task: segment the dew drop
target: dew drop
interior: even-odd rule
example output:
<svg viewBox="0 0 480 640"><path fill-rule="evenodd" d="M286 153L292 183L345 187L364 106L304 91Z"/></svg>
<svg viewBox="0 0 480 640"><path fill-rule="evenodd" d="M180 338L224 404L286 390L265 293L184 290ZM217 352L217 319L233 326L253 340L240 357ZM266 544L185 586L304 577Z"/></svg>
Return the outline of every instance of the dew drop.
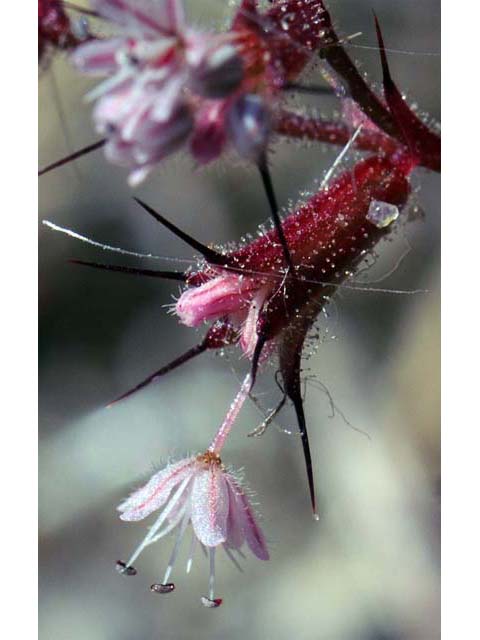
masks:
<svg viewBox="0 0 480 640"><path fill-rule="evenodd" d="M399 208L395 205L380 201L372 200L369 207L368 213L366 217L368 220L378 228L382 229L387 227L399 217Z"/></svg>

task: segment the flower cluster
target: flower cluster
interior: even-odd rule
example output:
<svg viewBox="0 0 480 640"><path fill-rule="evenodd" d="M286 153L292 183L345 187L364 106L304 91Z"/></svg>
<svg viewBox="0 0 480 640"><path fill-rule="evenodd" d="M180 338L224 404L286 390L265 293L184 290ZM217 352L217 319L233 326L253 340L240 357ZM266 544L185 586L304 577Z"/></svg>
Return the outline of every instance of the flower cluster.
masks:
<svg viewBox="0 0 480 640"><path fill-rule="evenodd" d="M129 168L131 185L140 182L157 163L173 152L186 146L196 161L203 164L217 158L230 143L242 157L256 161L267 147L281 90L287 81L299 73L307 62L306 52L292 56L290 37L287 42L278 22L289 18L287 13L271 10L270 15L259 16L254 3L245 2L230 30L223 33L201 32L186 23L181 0L95 0L93 4L98 14L116 25L122 30L120 36L90 42L77 48L73 56L74 65L83 73L108 77L87 96L97 102L93 115L97 131L107 138L106 155L112 162Z"/></svg>
<svg viewBox="0 0 480 640"><path fill-rule="evenodd" d="M99 14L119 26L123 35L90 42L76 49L72 59L79 70L87 74L108 76L90 95L90 99L98 99L94 114L97 130L108 138L106 153L109 159L132 170L131 182L135 183L141 180L156 163L181 147L191 138L195 125L195 113L202 112L197 129L203 129L203 143L200 131L191 141L192 152L200 161L216 145L210 134L209 123L217 106L215 101L231 94L241 82L243 73L242 62L230 37L201 33L186 24L180 0L137 2L133 0L96 0L94 5ZM205 148L208 139L209 151Z"/></svg>

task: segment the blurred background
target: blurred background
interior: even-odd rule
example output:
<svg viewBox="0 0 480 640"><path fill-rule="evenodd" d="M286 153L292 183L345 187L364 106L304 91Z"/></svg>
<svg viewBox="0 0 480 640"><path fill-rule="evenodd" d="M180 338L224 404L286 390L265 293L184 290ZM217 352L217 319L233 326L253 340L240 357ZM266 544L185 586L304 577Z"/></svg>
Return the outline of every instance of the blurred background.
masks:
<svg viewBox="0 0 480 640"><path fill-rule="evenodd" d="M306 407L320 506L320 522L311 520L303 459L292 413L286 410L259 440L245 437L263 418L253 404L244 408L225 453L225 462L243 470L249 486L256 492L272 560L264 564L248 556L241 574L219 553L218 592L225 604L214 612L200 607L199 596L207 591L208 564L199 553L190 576L185 575L182 555L173 576L178 590L165 598L150 593L148 587L162 577L174 540L167 539L148 549L137 563L138 577L123 580L115 571L115 560L125 559L144 534L148 523L121 523L115 505L170 457L203 450L226 412L246 364L234 352L223 358L207 353L131 399L107 411L104 405L200 339L166 312L178 293L177 284L86 270L66 263L69 257L138 265L40 227L40 637L44 640L244 639L287 640L429 640L439 638L439 272L440 226L439 177L420 170L413 176L417 188L408 221L379 250L379 259L357 279L380 287L427 293L391 294L342 289L319 326L322 339L305 363ZM191 258L189 249L145 215L132 201L124 170L106 163L101 151L41 178L39 216L109 244L163 256ZM234 160L198 171L187 157L177 156L165 162L135 193L204 242L223 243L250 232L269 215L256 172ZM374 81L381 79L371 9L381 20L387 47L410 52L389 54L393 75L411 100L434 119L439 120L440 58L440 16L440 1L332 0L328 3L341 35L363 32L348 49ZM40 76L40 167L97 139L83 95L91 83L77 76L60 54ZM286 206L325 174L339 149L277 142L271 166L279 200ZM231 10L223 0L187 2L190 17L207 26L224 25ZM257 393L263 405L272 407L276 397L270 369L261 378ZM335 98L310 98L309 103L323 114L334 113ZM326 388L351 427L337 411L333 418Z"/></svg>

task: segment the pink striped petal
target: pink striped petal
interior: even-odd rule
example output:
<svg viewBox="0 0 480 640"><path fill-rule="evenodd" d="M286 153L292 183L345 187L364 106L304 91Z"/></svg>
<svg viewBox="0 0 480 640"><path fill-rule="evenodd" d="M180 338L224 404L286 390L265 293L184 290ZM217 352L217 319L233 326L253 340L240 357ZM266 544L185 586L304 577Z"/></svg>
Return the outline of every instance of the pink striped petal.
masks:
<svg viewBox="0 0 480 640"><path fill-rule="evenodd" d="M135 492L117 508L121 513L120 519L127 521L137 521L143 519L162 506L167 500L172 490L195 471L195 458L189 458L168 466L153 476L146 485Z"/></svg>
<svg viewBox="0 0 480 640"><path fill-rule="evenodd" d="M199 326L202 322L215 319L228 314L236 312L247 306L250 301L252 292L259 286L256 282L248 278L241 278L235 275L226 275L214 278L199 287L187 290L180 297L176 306L176 312L183 324L190 327Z"/></svg>
<svg viewBox="0 0 480 640"><path fill-rule="evenodd" d="M257 325L259 314L269 293L270 293L271 287L262 287L255 295L250 303L249 310L241 331L240 344L244 352L247 357L252 357L258 340Z"/></svg>
<svg viewBox="0 0 480 640"><path fill-rule="evenodd" d="M236 516L242 520L244 534L248 545L255 556L262 560L269 560L269 554L263 533L256 521L253 509L249 501L242 488L232 476L229 476L227 481L235 499L235 504Z"/></svg>
<svg viewBox="0 0 480 640"><path fill-rule="evenodd" d="M227 523L227 539L225 543L227 547L235 549L240 549L243 544L245 539L244 530L244 519L238 509L236 495L236 491L231 484L227 476L227 483L229 499L229 509Z"/></svg>
<svg viewBox="0 0 480 640"><path fill-rule="evenodd" d="M229 506L228 488L222 471L214 467L198 471L195 477L192 492L192 511L191 520L195 534L201 543L208 547L214 547L226 541L227 535L227 522Z"/></svg>
<svg viewBox="0 0 480 640"><path fill-rule="evenodd" d="M93 75L107 75L116 72L118 68L118 64L116 54L126 43L125 38L111 38L103 40L98 39L90 41L77 47L71 55L71 59L73 63L80 72Z"/></svg>

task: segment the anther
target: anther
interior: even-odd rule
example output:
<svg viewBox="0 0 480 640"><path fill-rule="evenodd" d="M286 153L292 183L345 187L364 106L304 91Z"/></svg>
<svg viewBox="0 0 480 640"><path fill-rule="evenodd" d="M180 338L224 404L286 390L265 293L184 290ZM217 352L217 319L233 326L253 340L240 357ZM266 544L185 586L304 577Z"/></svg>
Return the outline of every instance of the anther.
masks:
<svg viewBox="0 0 480 640"><path fill-rule="evenodd" d="M206 608L217 608L222 604L223 600L222 598L210 599L205 596L201 596L201 601L202 605Z"/></svg>
<svg viewBox="0 0 480 640"><path fill-rule="evenodd" d="M151 593L165 594L173 592L175 588L175 584L173 583L159 584L161 583L155 583L150 586Z"/></svg>
<svg viewBox="0 0 480 640"><path fill-rule="evenodd" d="M137 570L132 566L128 566L125 562L121 561L117 561L116 565L116 569L120 574L128 576L133 576L137 574Z"/></svg>

